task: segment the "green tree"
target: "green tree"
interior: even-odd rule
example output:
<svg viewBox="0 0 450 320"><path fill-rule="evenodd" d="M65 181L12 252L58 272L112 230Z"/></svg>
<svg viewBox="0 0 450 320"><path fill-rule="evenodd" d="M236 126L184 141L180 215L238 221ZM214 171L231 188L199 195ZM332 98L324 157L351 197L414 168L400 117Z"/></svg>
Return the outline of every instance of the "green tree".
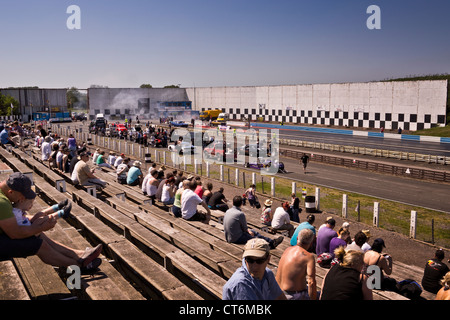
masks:
<svg viewBox="0 0 450 320"><path fill-rule="evenodd" d="M20 115L20 111L19 102L15 99L9 95L5 96L0 93L0 116ZM13 108L10 108L12 104Z"/></svg>
<svg viewBox="0 0 450 320"><path fill-rule="evenodd" d="M76 103L79 102L79 98L78 98L80 93L76 87L73 87L69 89L66 94L67 100L67 104L70 111Z"/></svg>
<svg viewBox="0 0 450 320"><path fill-rule="evenodd" d="M152 88L154 87L150 84L143 84L139 87L142 88Z"/></svg>

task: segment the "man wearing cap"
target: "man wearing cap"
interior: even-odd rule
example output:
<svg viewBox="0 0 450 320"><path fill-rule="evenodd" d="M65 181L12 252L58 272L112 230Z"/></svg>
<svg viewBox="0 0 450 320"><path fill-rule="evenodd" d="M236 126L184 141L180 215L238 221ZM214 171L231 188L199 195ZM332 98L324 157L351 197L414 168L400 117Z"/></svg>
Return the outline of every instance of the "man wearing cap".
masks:
<svg viewBox="0 0 450 320"><path fill-rule="evenodd" d="M48 216L44 220L42 212L37 213L30 219L31 225L19 225L13 213L12 202L17 203L23 202L27 199L34 199L36 195L32 188L32 181L22 173L17 172L10 175L8 179L0 182L0 261L18 257L24 257L36 255L45 263L55 266L64 267L75 265L82 267L82 271L97 268L102 261L97 257L101 254L102 245L83 251L75 250L58 243L48 238L43 232L51 229L55 226L57 219L53 216Z"/></svg>
<svg viewBox="0 0 450 320"><path fill-rule="evenodd" d="M336 232L336 231L333 230L335 226L336 222L333 218L329 218L326 222L326 225L320 229L317 233L317 242L316 253L318 257L323 252L329 253L329 246L331 239L338 236Z"/></svg>
<svg viewBox="0 0 450 320"><path fill-rule="evenodd" d="M270 261L270 247L268 242L263 239L255 238L249 240L245 245L244 250L242 264L236 271L223 287L223 292L222 296L223 300L285 300L286 298L283 292L278 284L272 271L267 266Z"/></svg>

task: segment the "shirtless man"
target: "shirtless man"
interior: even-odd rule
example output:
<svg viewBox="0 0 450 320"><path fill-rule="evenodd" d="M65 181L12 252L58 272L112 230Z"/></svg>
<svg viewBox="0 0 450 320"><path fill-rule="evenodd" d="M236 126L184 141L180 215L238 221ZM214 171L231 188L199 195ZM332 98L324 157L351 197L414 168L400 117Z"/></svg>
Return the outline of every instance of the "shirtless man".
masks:
<svg viewBox="0 0 450 320"><path fill-rule="evenodd" d="M279 262L276 279L281 288L289 300L315 300L317 299L315 259L313 254L307 251L311 245L314 238L314 233L308 229L304 229L299 232L297 245L287 248L283 254Z"/></svg>

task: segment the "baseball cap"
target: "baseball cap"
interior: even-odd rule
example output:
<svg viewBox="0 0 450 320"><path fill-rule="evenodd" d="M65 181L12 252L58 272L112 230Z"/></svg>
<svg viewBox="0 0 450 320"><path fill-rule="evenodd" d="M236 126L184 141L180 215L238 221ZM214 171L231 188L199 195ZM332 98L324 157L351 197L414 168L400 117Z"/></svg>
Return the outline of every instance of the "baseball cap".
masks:
<svg viewBox="0 0 450 320"><path fill-rule="evenodd" d="M249 256L253 257L262 258L266 256L270 251L270 247L268 242L266 240L259 238L255 238L249 240L244 247L243 259L244 258Z"/></svg>
<svg viewBox="0 0 450 320"><path fill-rule="evenodd" d="M26 199L33 199L36 197L36 193L32 190L31 185L32 187L32 180L28 177L22 173L18 172L14 172L16 173L11 174L7 180L6 183L8 187L12 190L22 193L23 195Z"/></svg>
<svg viewBox="0 0 450 320"><path fill-rule="evenodd" d="M384 240L380 238L376 238L378 239L375 239L373 243L375 246L378 245L382 246L382 247L386 248Z"/></svg>

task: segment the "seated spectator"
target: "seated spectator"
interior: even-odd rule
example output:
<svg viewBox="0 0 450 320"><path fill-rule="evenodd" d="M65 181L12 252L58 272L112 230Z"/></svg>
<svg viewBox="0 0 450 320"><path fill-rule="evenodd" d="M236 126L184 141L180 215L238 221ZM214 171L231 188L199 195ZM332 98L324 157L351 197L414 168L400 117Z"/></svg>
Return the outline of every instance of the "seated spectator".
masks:
<svg viewBox="0 0 450 320"><path fill-rule="evenodd" d="M167 179L165 184L163 188L161 199L162 203L166 205L170 205L174 203L175 197L176 188L174 182L175 184L175 178L176 177L172 176L168 179Z"/></svg>
<svg viewBox="0 0 450 320"><path fill-rule="evenodd" d="M107 161L107 162L111 167L115 167L114 166L116 160L116 156L114 151L110 151L109 154Z"/></svg>
<svg viewBox="0 0 450 320"><path fill-rule="evenodd" d="M381 289L384 290L396 291L397 282L393 279L386 276L392 274L393 264L392 257L386 253L382 254L382 251L385 246L384 239L378 238L374 240L370 250L364 253L364 263L368 266L374 265L378 266L381 270Z"/></svg>
<svg viewBox="0 0 450 320"><path fill-rule="evenodd" d="M13 122L11 130L11 135L13 135L15 136L11 138L15 144L16 145L18 145L23 151L23 142L25 137L25 133L22 127L20 126L18 121L17 120Z"/></svg>
<svg viewBox="0 0 450 320"><path fill-rule="evenodd" d="M364 251L362 252L366 252L371 249L371 247L368 242L371 237L370 230L362 230L362 231L366 236L367 237L366 241L361 247L361 249Z"/></svg>
<svg viewBox="0 0 450 320"><path fill-rule="evenodd" d="M271 227L276 231L283 230L287 230L289 233L289 237L293 237L292 236L294 232L294 226L290 223L290 219L288 211L289 209L289 204L288 202L284 202L281 207L278 207L275 211L272 218Z"/></svg>
<svg viewBox="0 0 450 320"><path fill-rule="evenodd" d="M439 249L435 251L435 255L433 259L428 260L425 266L424 272L422 280L422 285L425 290L432 293L437 294L441 287L440 281L449 271L448 266L443 262L445 255L443 249Z"/></svg>
<svg viewBox="0 0 450 320"><path fill-rule="evenodd" d="M100 167L104 167L111 168L113 167L108 163L105 160L105 152L104 150L100 150L95 163Z"/></svg>
<svg viewBox="0 0 450 320"><path fill-rule="evenodd" d="M154 203L156 199L156 195L157 189L160 183L160 182L158 179L159 173L157 170L153 170L151 173L152 176L147 183L146 190L146 194L151 198L153 203Z"/></svg>
<svg viewBox="0 0 450 320"><path fill-rule="evenodd" d="M245 215L241 210L242 202L242 196L235 196L233 199L233 207L226 211L223 221L223 225L225 237L228 243L245 244L249 240L253 238L261 238L267 241L272 249L274 249L285 239L281 236L273 240L269 238L263 236L256 231L252 229L248 229L247 223Z"/></svg>
<svg viewBox="0 0 450 320"><path fill-rule="evenodd" d="M322 284L321 300L345 300L349 301L368 300L372 300L373 298L371 289L368 288L367 283L367 276L361 273L364 266L364 253L361 251L346 251L341 246L334 252L337 259L342 262L331 267L331 268L326 275Z"/></svg>
<svg viewBox="0 0 450 320"><path fill-rule="evenodd" d="M209 204L209 201L213 194L212 192L213 186L214 185L210 182L208 182L206 186L206 189L204 190L203 197L202 197L205 202L205 203Z"/></svg>
<svg viewBox="0 0 450 320"><path fill-rule="evenodd" d="M71 158L72 158L70 150L67 147L63 149L63 154L61 162L61 166L60 170L65 173L69 173L70 165Z"/></svg>
<svg viewBox="0 0 450 320"><path fill-rule="evenodd" d="M142 163L139 161L134 161L132 167L128 170L127 177L127 185L132 186L138 186L142 185L143 175L140 169Z"/></svg>
<svg viewBox="0 0 450 320"><path fill-rule="evenodd" d="M183 191L187 189L189 186L189 181L185 179L183 182L181 187L177 189L176 193L175 194L175 198L174 203L172 209L172 213L173 213L175 217L182 217L181 210L181 198Z"/></svg>
<svg viewBox="0 0 450 320"><path fill-rule="evenodd" d="M327 218L326 216L325 222L323 224L319 226L318 231L319 231L323 228L327 226L327 221L331 219L333 219L333 218L332 216L328 216Z"/></svg>
<svg viewBox="0 0 450 320"><path fill-rule="evenodd" d="M301 212L300 203L300 199L295 195L297 194L293 193L291 195L290 212L292 221L296 222L300 222L300 218L299 215Z"/></svg>
<svg viewBox="0 0 450 320"><path fill-rule="evenodd" d="M77 146L76 140L72 134L69 134L69 137L67 142L68 144L68 148L72 157L74 157L76 156Z"/></svg>
<svg viewBox="0 0 450 320"><path fill-rule="evenodd" d="M200 221L204 223L208 224L210 220L211 214L210 210L205 202L194 192L197 186L195 181L190 181L188 189L184 190L181 196L181 204L182 218L191 221ZM202 205L205 209L207 213L205 214L198 211L197 208L198 205Z"/></svg>
<svg viewBox="0 0 450 320"><path fill-rule="evenodd" d="M243 254L242 267L238 268L236 271L226 283L223 288L223 300L285 300L286 298L283 292L278 284L272 271L267 266L270 261L270 246L264 239L250 239L245 245Z"/></svg>
<svg viewBox="0 0 450 320"><path fill-rule="evenodd" d="M348 241L350 237L350 233L348 230L341 227L338 232L338 236L331 239L329 247L330 253L333 259L335 257L334 253L335 249L336 249L341 246L345 248L346 248Z"/></svg>
<svg viewBox="0 0 450 320"><path fill-rule="evenodd" d="M42 144L41 149L42 155L41 159L43 162L48 160L50 158L51 150L51 142L52 140L50 136L48 136L44 138L44 142Z"/></svg>
<svg viewBox="0 0 450 320"><path fill-rule="evenodd" d="M119 168L117 167L122 163L125 158L125 154L121 153L120 156L117 157L115 162L114 165L115 168Z"/></svg>
<svg viewBox="0 0 450 320"><path fill-rule="evenodd" d="M450 300L450 272L447 272L446 274L441 281L442 288L439 290L436 296L435 300Z"/></svg>
<svg viewBox="0 0 450 320"><path fill-rule="evenodd" d="M49 167L52 168L58 168L56 160L58 152L59 152L59 145L56 143L52 143L51 145L52 151L49 158L48 157Z"/></svg>
<svg viewBox="0 0 450 320"><path fill-rule="evenodd" d="M299 224L295 230L290 242L291 245L296 245L297 243L297 238L298 234L301 230L306 228L309 229L316 235L316 230L313 225L315 221L315 217L313 214L309 214L311 215L308 215L305 222ZM315 246L316 238L315 236L312 244L310 248L310 252L315 252Z"/></svg>
<svg viewBox="0 0 450 320"><path fill-rule="evenodd" d="M360 231L355 234L354 241L345 248L346 251L352 250L355 251L359 251L364 253L364 252L361 247L367 242L367 238L366 233L362 232L364 231Z"/></svg>
<svg viewBox="0 0 450 320"><path fill-rule="evenodd" d="M318 256L323 253L330 253L330 249L329 247L331 239L338 236L336 232L333 230L335 226L336 221L332 218L326 221L326 226L320 229L317 233L317 242L316 253Z"/></svg>
<svg viewBox="0 0 450 320"><path fill-rule="evenodd" d="M165 178L162 178L161 174L164 175L164 172L161 168L159 171L158 179L161 179L157 188L156 195L156 199L159 201L161 201L162 191L163 187L165 184L166 180L173 176L174 175L170 172L167 173Z"/></svg>
<svg viewBox="0 0 450 320"><path fill-rule="evenodd" d="M77 162L71 175L71 179L74 184L79 184L83 186L94 186L98 189L106 186L106 182L98 178L94 175L95 169L91 170L87 164L89 157L87 153L81 153L79 161Z"/></svg>
<svg viewBox="0 0 450 320"><path fill-rule="evenodd" d="M302 229L298 235L298 241L297 245L287 248L284 252L279 262L276 277L277 281L284 292L288 300L316 300L317 298L316 276L315 259L314 254L308 252L309 247L311 246L314 238L314 233L308 229Z"/></svg>
<svg viewBox="0 0 450 320"><path fill-rule="evenodd" d="M36 196L31 187L33 182L26 176L21 173L17 172L10 175L10 177L0 183L0 260L7 260L18 257L22 258L37 255L44 263L58 267L67 267L73 265L80 266L82 273L93 271L101 264L100 254L102 249L102 244L94 248L89 248L84 251L76 250L58 243L50 239L45 232L52 229L57 221L55 216L46 216L44 212L36 213L33 217L29 219L30 225L19 225L13 211L12 203L18 204Z"/></svg>
<svg viewBox="0 0 450 320"><path fill-rule="evenodd" d="M256 206L256 200L257 202L256 193L256 187L253 183L245 192L247 200L248 200L250 205L252 208Z"/></svg>
<svg viewBox="0 0 450 320"><path fill-rule="evenodd" d="M6 145L8 144L13 146L14 148L16 145L10 137L9 134L10 128L9 126L5 126L3 130L0 133L0 141L2 145Z"/></svg>
<svg viewBox="0 0 450 320"><path fill-rule="evenodd" d="M121 184L126 184L127 182L127 175L129 170L129 166L130 158L125 158L117 168L116 171L117 182Z"/></svg>
<svg viewBox="0 0 450 320"><path fill-rule="evenodd" d="M147 190L147 184L149 180L150 180L152 176L151 174L152 170L155 170L151 167L150 167L147 174L144 178L142 183L141 190L145 196L147 193L146 188Z"/></svg>
<svg viewBox="0 0 450 320"><path fill-rule="evenodd" d="M224 189L221 187L219 190L212 195L208 203L208 207L213 210L219 210L225 212L229 209L228 205L225 203L228 202L228 201L223 193Z"/></svg>
<svg viewBox="0 0 450 320"><path fill-rule="evenodd" d="M204 188L203 190L202 184L201 177L197 176L195 179L197 186L195 192L200 198L203 198Z"/></svg>
<svg viewBox="0 0 450 320"><path fill-rule="evenodd" d="M18 202L13 204L13 212L19 226L30 226L33 218L28 212L33 206L35 198L30 197L30 199L25 199L24 201ZM54 218L57 219L62 218L66 218L69 216L72 206L67 199L64 201L62 201L58 204L49 207L45 209L40 212L43 221Z"/></svg>
<svg viewBox="0 0 450 320"><path fill-rule="evenodd" d="M183 173L182 171L174 170L173 173L175 177L175 186L176 184L177 188L181 188L181 185L180 185L185 178L183 177Z"/></svg>
<svg viewBox="0 0 450 320"><path fill-rule="evenodd" d="M93 160L92 158L93 163L97 163L97 159L100 154L100 150L101 152L100 148L96 148L96 149L93 155Z"/></svg>
<svg viewBox="0 0 450 320"><path fill-rule="evenodd" d="M264 202L264 206L262 210L261 217L260 216L261 222L265 225L270 226L272 221L273 216L272 213L272 205L273 201L269 199L268 199Z"/></svg>

